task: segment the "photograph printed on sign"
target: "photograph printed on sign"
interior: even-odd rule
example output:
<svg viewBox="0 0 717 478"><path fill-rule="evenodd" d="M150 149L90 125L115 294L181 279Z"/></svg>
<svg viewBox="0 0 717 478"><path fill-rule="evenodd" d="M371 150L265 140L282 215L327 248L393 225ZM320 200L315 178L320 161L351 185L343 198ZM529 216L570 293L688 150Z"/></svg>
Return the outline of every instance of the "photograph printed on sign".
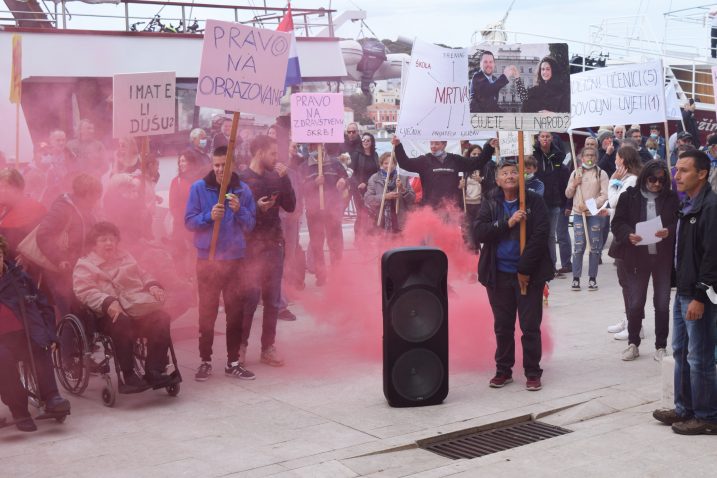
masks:
<svg viewBox="0 0 717 478"><path fill-rule="evenodd" d="M569 127L570 113L570 90L569 61L567 43L543 44L479 45L474 47L469 58L470 96L471 123L474 129L515 131L526 130L566 131Z"/></svg>

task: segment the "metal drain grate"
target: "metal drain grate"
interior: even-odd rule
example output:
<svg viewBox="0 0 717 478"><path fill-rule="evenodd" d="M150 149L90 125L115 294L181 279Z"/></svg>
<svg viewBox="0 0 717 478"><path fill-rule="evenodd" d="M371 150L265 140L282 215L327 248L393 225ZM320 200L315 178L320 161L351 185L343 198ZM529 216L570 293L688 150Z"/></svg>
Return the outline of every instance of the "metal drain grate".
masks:
<svg viewBox="0 0 717 478"><path fill-rule="evenodd" d="M528 421L501 427L476 431L451 437L419 444L421 448L451 459L471 459L514 448L570 433L570 430L535 421Z"/></svg>

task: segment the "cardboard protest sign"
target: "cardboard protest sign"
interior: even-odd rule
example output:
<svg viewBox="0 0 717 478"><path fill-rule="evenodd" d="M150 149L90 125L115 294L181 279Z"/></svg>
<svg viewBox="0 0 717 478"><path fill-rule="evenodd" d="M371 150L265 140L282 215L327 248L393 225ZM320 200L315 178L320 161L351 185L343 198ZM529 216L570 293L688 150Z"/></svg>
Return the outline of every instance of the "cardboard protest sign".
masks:
<svg viewBox="0 0 717 478"><path fill-rule="evenodd" d="M283 95L291 37L290 33L254 28L236 23L213 20L207 20L205 31L200 72L197 85L196 105L214 108L271 116L277 116L280 111L280 100Z"/></svg>
<svg viewBox="0 0 717 478"><path fill-rule="evenodd" d="M515 156L519 156L518 131L502 131L498 133L499 145L499 149L501 157ZM534 136L535 132L525 132L523 136L523 151L525 155L529 155L533 154L533 145L535 140Z"/></svg>
<svg viewBox="0 0 717 478"><path fill-rule="evenodd" d="M158 135L176 132L176 81L175 72L152 72L153 73L118 74L113 76L113 134L114 138Z"/></svg>
<svg viewBox="0 0 717 478"><path fill-rule="evenodd" d="M570 126L570 105L569 60L567 43L546 44L478 45L469 60L471 69L470 84L470 101L471 125L475 130L526 131L544 131L565 132Z"/></svg>
<svg viewBox="0 0 717 478"><path fill-rule="evenodd" d="M413 44L411 62L404 77L405 87L402 96L401 107L397 129L397 135L402 139L447 140L469 139L474 135L468 117L469 97L466 79L468 68L468 53L466 49L449 49L417 40Z"/></svg>
<svg viewBox="0 0 717 478"><path fill-rule="evenodd" d="M291 95L291 133L293 142L302 143L344 143L344 114L343 93L296 93Z"/></svg>
<svg viewBox="0 0 717 478"><path fill-rule="evenodd" d="M642 124L654 122L661 122L665 120L665 97L663 69L661 59L647 63L623 65L596 69L571 75L572 128L591 127L606 124Z"/></svg>

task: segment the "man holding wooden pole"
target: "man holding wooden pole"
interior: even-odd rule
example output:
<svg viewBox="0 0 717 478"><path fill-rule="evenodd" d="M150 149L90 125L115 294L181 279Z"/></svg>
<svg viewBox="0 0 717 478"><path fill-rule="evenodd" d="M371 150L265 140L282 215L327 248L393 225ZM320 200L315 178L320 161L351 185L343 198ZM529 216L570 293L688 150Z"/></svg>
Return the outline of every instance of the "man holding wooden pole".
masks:
<svg viewBox="0 0 717 478"><path fill-rule="evenodd" d="M542 296L545 283L553 278L554 270L548 249L550 225L547 208L541 197L530 191L520 192L519 165L513 160L508 159L499 161L496 171L496 180L499 190L482 202L480 212L474 227L474 237L483 244L478 267L478 279L486 288L494 317L494 327L497 345L495 357L497 370L495 377L490 382L491 388L500 388L512 382L512 370L515 360L515 323L517 314L522 333L523 361L527 390L536 391L542 389L540 363L542 352L541 324L542 320Z"/></svg>
<svg viewBox="0 0 717 478"><path fill-rule="evenodd" d="M220 295L223 295L226 314L227 365L225 373L236 378L248 380L255 379L254 374L239 365L239 351L243 330L242 296L246 242L245 235L255 227L256 207L251 190L234 172L225 178L225 173L229 168L227 147L222 146L214 150L212 158L212 171L192 185L185 215L185 226L194 233L194 243L197 249L197 280L199 299L199 350L202 361L195 376L196 381L206 381L213 371L211 362L215 323L218 311Z"/></svg>

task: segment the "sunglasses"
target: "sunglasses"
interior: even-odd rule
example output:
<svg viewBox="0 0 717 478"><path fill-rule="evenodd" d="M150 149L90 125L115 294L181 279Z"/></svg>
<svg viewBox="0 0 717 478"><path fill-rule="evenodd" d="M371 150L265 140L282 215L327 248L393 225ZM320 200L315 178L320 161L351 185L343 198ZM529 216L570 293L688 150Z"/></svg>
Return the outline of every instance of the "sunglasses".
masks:
<svg viewBox="0 0 717 478"><path fill-rule="evenodd" d="M355 130L354 130L347 130L347 133L350 134L355 134L359 132Z"/></svg>
<svg viewBox="0 0 717 478"><path fill-rule="evenodd" d="M652 183L663 183L665 180L665 176L655 177L657 176L650 176L647 178L647 182Z"/></svg>

